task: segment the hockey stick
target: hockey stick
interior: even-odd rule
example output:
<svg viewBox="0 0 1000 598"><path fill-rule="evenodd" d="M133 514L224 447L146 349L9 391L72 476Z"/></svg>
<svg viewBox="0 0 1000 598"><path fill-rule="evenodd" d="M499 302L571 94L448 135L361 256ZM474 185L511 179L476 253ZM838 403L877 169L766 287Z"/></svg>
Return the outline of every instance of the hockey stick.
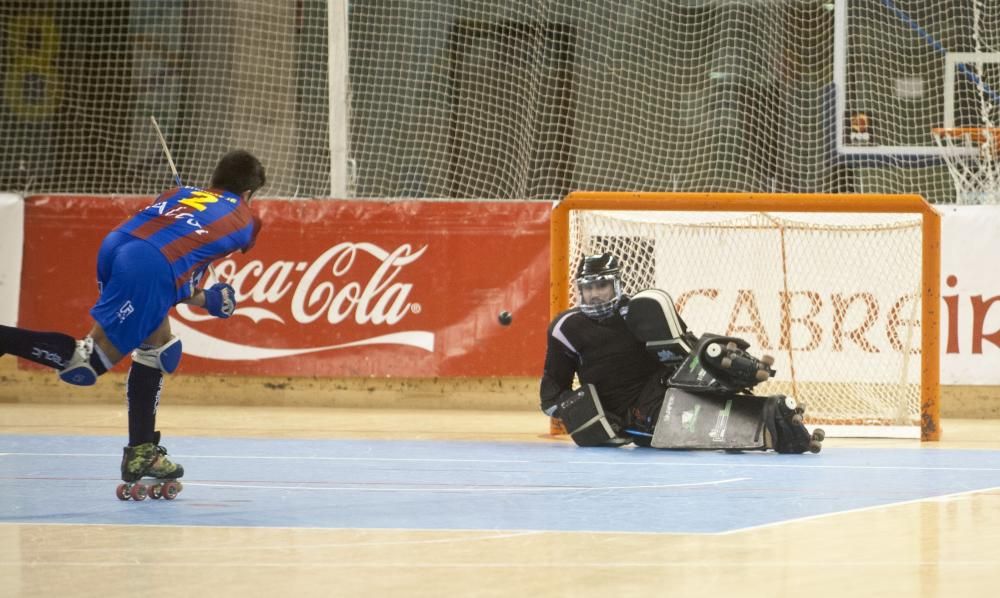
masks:
<svg viewBox="0 0 1000 598"><path fill-rule="evenodd" d="M166 142L161 130L156 120L155 116L151 115L150 119L172 172L177 186L181 186L182 184L181 179Z"/></svg>
<svg viewBox="0 0 1000 598"><path fill-rule="evenodd" d="M150 119L159 141L162 149L173 174L175 183L178 187L182 186L182 182L175 164L173 160L164 136L154 115L150 115ZM207 268L212 278L218 281L215 271L211 263L209 263Z"/></svg>

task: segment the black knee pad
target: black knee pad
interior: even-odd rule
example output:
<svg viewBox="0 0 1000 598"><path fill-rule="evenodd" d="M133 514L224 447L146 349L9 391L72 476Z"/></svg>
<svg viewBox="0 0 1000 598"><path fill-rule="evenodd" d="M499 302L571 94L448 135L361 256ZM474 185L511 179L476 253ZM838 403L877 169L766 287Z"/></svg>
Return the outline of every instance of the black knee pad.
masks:
<svg viewBox="0 0 1000 598"><path fill-rule="evenodd" d="M621 422L611 414L606 414L599 400L596 390L593 385L587 384L559 404L558 414L571 437L578 446L588 447L597 446L619 446L631 442L631 438L620 435L622 428Z"/></svg>

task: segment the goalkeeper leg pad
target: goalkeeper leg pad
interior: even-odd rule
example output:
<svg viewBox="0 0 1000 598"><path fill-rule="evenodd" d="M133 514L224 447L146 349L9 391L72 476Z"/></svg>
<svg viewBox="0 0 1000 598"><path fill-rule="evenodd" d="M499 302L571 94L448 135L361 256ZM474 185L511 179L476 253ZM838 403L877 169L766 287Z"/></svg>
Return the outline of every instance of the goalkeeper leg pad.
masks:
<svg viewBox="0 0 1000 598"><path fill-rule="evenodd" d="M175 336L162 346L154 348L145 348L137 349L133 352L132 357L133 361L149 367L158 369L168 374L173 373L178 367L182 354L182 344L180 338Z"/></svg>
<svg viewBox="0 0 1000 598"><path fill-rule="evenodd" d="M655 448L672 449L763 450L767 448L763 413L765 402L763 398L750 395L695 394L678 388L668 388L666 392L655 425L651 446Z"/></svg>
<svg viewBox="0 0 1000 598"><path fill-rule="evenodd" d="M649 289L638 293L630 299L625 317L629 329L636 338L646 344L646 349L655 354L662 363L678 363L692 351L692 337L678 315L672 299L668 293L658 289Z"/></svg>
<svg viewBox="0 0 1000 598"><path fill-rule="evenodd" d="M558 413L571 437L578 446L586 447L601 446L620 446L631 442L630 438L618 436L621 426L613 422L604 411L593 385L587 384L572 396L560 403Z"/></svg>

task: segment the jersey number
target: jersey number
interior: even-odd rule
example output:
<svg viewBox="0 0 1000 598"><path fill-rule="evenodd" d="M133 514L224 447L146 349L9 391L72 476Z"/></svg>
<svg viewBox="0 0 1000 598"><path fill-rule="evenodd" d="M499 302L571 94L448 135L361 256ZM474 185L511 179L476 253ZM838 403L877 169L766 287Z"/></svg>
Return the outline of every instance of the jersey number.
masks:
<svg viewBox="0 0 1000 598"><path fill-rule="evenodd" d="M218 202L218 197L205 191L195 191L189 197L179 200L179 203L187 206L193 208L198 211L203 211L207 209L205 204L209 204Z"/></svg>

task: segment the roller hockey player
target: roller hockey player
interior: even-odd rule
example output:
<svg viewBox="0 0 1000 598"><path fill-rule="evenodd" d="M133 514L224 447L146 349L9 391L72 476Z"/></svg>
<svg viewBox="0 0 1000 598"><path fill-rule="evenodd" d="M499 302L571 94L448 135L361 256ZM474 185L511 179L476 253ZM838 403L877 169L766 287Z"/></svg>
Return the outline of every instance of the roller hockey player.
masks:
<svg viewBox="0 0 1000 598"><path fill-rule="evenodd" d="M129 441L123 452L118 498L140 500L147 496L172 498L181 490L182 465L172 462L160 443L155 421L164 374L174 373L182 357L182 341L171 334L168 312L175 304L184 303L205 308L213 317L229 318L237 306L233 287L220 281L208 288L198 288L210 263L236 250L248 251L254 244L261 224L249 207L253 194L267 181L262 164L251 154L240 149L223 155L213 174L210 188L178 187L165 191L154 202L107 234L97 254L98 299L90 311L93 321L89 334L81 341L61 332L40 332L0 325L0 354L9 353L57 370L63 382L88 387L130 352L132 360L126 383ZM139 481L143 478L156 478L161 481L147 486Z"/></svg>
<svg viewBox="0 0 1000 598"><path fill-rule="evenodd" d="M619 446L630 443L657 448L749 450L773 450L784 453L820 452L823 434L820 429L811 435L802 423L803 409L790 398L778 395L765 397L752 395L752 388L774 374L772 358L757 359L746 351L749 345L741 339L708 334L696 338L676 312L670 295L658 289L647 290L630 297L622 293L620 261L607 253L583 258L575 276L581 304L557 315L549 326L546 356L540 391L542 412L561 419L575 442L581 446ZM580 388L572 388L574 375L580 380Z"/></svg>

